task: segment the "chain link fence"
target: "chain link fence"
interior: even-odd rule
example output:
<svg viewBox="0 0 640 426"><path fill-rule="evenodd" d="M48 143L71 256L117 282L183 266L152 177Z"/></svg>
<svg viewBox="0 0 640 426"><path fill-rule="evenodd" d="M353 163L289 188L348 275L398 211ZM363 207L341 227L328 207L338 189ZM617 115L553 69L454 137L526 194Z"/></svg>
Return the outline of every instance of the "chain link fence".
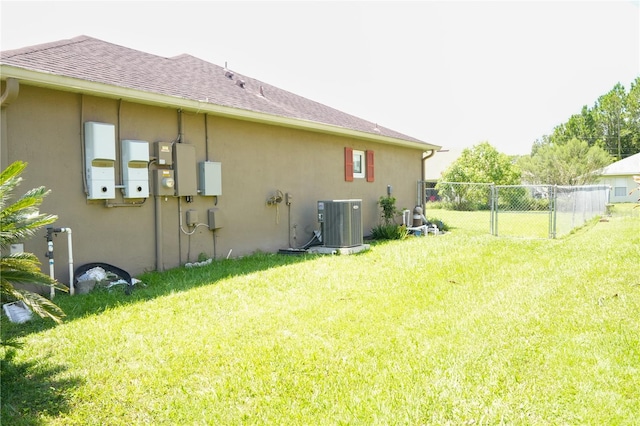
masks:
<svg viewBox="0 0 640 426"><path fill-rule="evenodd" d="M529 238L553 238L567 234L596 216L605 214L610 187L602 185L572 187L545 185L495 185L491 184L440 182L436 187L428 188L425 182L420 182L418 186L420 196L419 201L425 204L425 216L432 221L440 220L450 228L458 228L477 233L490 233L496 236L505 236Z"/></svg>
<svg viewBox="0 0 640 426"><path fill-rule="evenodd" d="M588 186L558 186L554 188L555 209L554 222L554 236L560 236L568 234L577 227L581 226L596 216L603 215L606 211L609 198L610 187L603 185L590 185Z"/></svg>

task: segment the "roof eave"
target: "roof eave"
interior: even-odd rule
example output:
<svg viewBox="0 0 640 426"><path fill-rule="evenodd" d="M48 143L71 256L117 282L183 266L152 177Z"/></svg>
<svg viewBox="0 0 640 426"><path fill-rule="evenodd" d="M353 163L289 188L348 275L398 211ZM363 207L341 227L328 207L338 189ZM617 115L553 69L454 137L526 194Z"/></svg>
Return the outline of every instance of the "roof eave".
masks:
<svg viewBox="0 0 640 426"><path fill-rule="evenodd" d="M0 64L0 74L3 80L7 78L15 78L26 84L41 87L64 91L125 100L154 106L171 107L201 113L205 113L242 120L330 134L427 151L440 149L440 146L369 133L318 122L275 115L214 104L206 102L123 87L85 80L17 67L4 64Z"/></svg>

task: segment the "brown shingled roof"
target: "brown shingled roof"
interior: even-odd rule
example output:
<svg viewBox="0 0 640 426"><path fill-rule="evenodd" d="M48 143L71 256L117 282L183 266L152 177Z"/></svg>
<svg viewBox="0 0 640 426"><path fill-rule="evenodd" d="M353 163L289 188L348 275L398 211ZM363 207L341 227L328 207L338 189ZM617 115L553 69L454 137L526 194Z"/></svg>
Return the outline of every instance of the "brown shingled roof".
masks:
<svg viewBox="0 0 640 426"><path fill-rule="evenodd" d="M310 121L415 143L424 143L427 150L432 146L417 139L375 124L246 76L235 73L230 78L225 68L185 54L170 58L166 58L124 47L86 36L80 36L75 38L13 50L0 52L0 64L29 70L147 92L165 95L277 116Z"/></svg>

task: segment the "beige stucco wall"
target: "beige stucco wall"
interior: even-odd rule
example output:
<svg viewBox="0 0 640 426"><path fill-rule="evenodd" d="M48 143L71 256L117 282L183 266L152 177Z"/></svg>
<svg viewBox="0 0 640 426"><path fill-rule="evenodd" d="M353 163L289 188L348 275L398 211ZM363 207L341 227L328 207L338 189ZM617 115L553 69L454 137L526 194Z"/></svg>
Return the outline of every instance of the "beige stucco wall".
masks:
<svg viewBox="0 0 640 426"><path fill-rule="evenodd" d="M33 87L22 84L18 98L3 110L2 168L17 159L29 162L19 193L41 184L52 190L40 210L60 216L55 226L72 228L74 265L78 266L91 262L106 262L127 270L133 275L156 268L156 201L153 195L139 207L105 207L104 201L87 201L83 185L82 122L95 121L116 124L116 139L148 140L152 156L154 142L176 140L181 128L182 143L193 145L196 151L195 169L200 161L216 161L222 164L222 195L218 198L197 196L189 203L185 198L169 197L159 199L162 234L162 268L172 268L197 259L200 252L210 257L242 256L257 251L275 252L282 248L303 246L319 226L316 219L317 200L358 198L363 200L364 235L368 235L379 220L378 198L386 193L388 185L392 185L398 208L412 208L416 202L416 182L420 179L422 151L362 140L237 120L190 111L180 113L174 108L164 108ZM375 154L375 183L359 179L347 183L344 179L344 150L346 146L359 150L373 150ZM180 217L185 231L192 232L185 226L187 209L197 211L200 222L207 223L207 209L218 207L224 227L214 232L201 225L190 236L180 230ZM61 234L55 240L56 278L63 282L68 280L66 235ZM47 273L45 230L25 243L25 249L39 256ZM290 209L283 202L278 207L268 206L266 200L278 191L294 194ZM121 184L119 157L116 163L116 183ZM125 202L118 189L113 203Z"/></svg>

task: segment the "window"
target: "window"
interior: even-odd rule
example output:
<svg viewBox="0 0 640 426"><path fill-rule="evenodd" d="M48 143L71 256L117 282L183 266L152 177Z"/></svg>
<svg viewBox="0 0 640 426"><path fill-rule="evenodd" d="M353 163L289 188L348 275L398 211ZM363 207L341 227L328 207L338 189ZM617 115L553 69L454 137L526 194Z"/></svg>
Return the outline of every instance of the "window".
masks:
<svg viewBox="0 0 640 426"><path fill-rule="evenodd" d="M349 147L345 147L345 181L353 181L354 178L366 178L366 182L374 182L374 152L370 150L365 151L355 150Z"/></svg>
<svg viewBox="0 0 640 426"><path fill-rule="evenodd" d="M353 178L365 178L365 155L364 151L353 150Z"/></svg>
<svg viewBox="0 0 640 426"><path fill-rule="evenodd" d="M625 187L615 187L614 191L614 195L617 197L623 197L627 195L627 188Z"/></svg>

